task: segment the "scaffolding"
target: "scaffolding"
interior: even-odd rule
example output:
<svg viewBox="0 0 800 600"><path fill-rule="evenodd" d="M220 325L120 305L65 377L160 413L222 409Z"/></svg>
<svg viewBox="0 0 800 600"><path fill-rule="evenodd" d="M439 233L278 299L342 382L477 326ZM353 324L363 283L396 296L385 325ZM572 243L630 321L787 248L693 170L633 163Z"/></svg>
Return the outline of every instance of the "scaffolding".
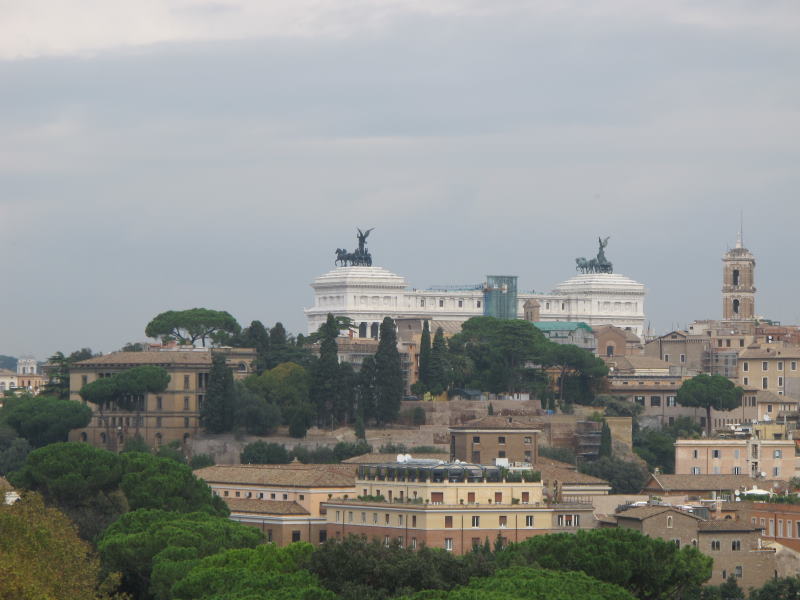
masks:
<svg viewBox="0 0 800 600"><path fill-rule="evenodd" d="M483 288L484 294L484 315L500 319L517 319L517 276L496 276L489 275L486 279L486 283Z"/></svg>

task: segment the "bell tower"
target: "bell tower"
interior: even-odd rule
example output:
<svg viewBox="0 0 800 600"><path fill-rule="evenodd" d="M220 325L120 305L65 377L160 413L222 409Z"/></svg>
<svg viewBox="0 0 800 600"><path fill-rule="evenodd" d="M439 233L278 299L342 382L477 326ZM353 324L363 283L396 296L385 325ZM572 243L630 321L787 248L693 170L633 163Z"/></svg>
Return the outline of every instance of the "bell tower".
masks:
<svg viewBox="0 0 800 600"><path fill-rule="evenodd" d="M755 258L748 249L743 246L741 230L737 236L736 246L723 255L723 285L722 289L723 321L752 321L755 317L755 295L756 289L754 285Z"/></svg>

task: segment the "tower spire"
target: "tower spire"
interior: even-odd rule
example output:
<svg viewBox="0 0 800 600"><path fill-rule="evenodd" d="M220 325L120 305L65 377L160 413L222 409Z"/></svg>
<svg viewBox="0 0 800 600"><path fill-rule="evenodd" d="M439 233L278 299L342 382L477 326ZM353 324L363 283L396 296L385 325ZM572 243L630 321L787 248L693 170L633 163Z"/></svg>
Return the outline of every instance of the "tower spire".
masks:
<svg viewBox="0 0 800 600"><path fill-rule="evenodd" d="M736 248L743 248L743 210L740 209L740 227L737 236Z"/></svg>

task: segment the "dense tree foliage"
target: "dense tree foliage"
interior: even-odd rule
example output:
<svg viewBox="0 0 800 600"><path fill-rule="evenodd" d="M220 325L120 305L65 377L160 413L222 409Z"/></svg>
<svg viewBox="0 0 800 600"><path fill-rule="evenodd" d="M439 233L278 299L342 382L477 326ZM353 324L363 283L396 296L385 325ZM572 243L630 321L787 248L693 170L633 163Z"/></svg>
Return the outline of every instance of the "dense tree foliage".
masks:
<svg viewBox="0 0 800 600"><path fill-rule="evenodd" d="M107 528L99 542L98 548L105 570L121 572L122 576L123 590L133 594L137 598L154 598L158 600L170 600L172 584L184 576L202 558L230 548L252 548L261 542L263 537L259 530L228 520L201 513L178 513L159 510L142 509L128 513Z"/></svg>
<svg viewBox="0 0 800 600"><path fill-rule="evenodd" d="M310 398L316 413L318 426L331 425L341 416L336 414L335 400L338 392L339 380L339 367L337 338L339 334L339 327L333 315L329 312L326 322L319 329L317 333L320 343L319 359L315 363L312 372L312 381L310 393Z"/></svg>
<svg viewBox="0 0 800 600"><path fill-rule="evenodd" d="M10 428L0 425L0 476L6 476L11 472L20 469L23 465L32 448L28 441L23 438L17 436L15 432Z"/></svg>
<svg viewBox="0 0 800 600"><path fill-rule="evenodd" d="M713 375L701 374L683 382L678 391L676 399L681 406L702 408L706 410L707 435L711 435L712 426L711 421L711 410L729 411L741 406L742 388L738 387L729 379L720 375Z"/></svg>
<svg viewBox="0 0 800 600"><path fill-rule="evenodd" d="M404 387L394 321L386 316L380 326L380 338L378 348L375 355L375 419L381 425L395 420L399 412Z"/></svg>
<svg viewBox="0 0 800 600"><path fill-rule="evenodd" d="M242 382L235 382L234 425L237 430L246 432L247 434L264 436L272 433L282 424L282 417L281 410L278 405L265 399L264 397Z"/></svg>
<svg viewBox="0 0 800 600"><path fill-rule="evenodd" d="M68 400L70 391L69 386L69 373L71 365L77 362L91 358L95 356L89 348L83 348L65 356L61 351L57 352L48 359L47 372L49 380L45 387L44 392L46 395Z"/></svg>
<svg viewBox="0 0 800 600"><path fill-rule="evenodd" d="M55 600L96 599L108 597L99 589L100 567L99 560L92 552L89 544L79 538L74 525L65 515L55 508L46 507L38 494L27 492L22 499L11 505L0 504L0 598L19 600Z"/></svg>
<svg viewBox="0 0 800 600"><path fill-rule="evenodd" d="M424 548L417 550L402 548L395 543L387 545L353 536L349 536L341 541L332 540L317 549L311 557L309 568L327 588L337 593L343 600L368 600L384 598L420 590L449 589L457 585L467 583L470 576L489 575L492 569L488 561L489 557L477 553L459 557L442 549Z"/></svg>
<svg viewBox="0 0 800 600"><path fill-rule="evenodd" d="M778 578L767 581L761 588L751 591L749 596L750 600L797 600L800 596L800 576L790 577Z"/></svg>
<svg viewBox="0 0 800 600"><path fill-rule="evenodd" d="M90 408L78 402L43 396L24 396L19 398L7 400L3 411L2 419L34 447L40 447L51 443L67 441L68 434L73 429L85 427L91 420L92 412Z"/></svg>
<svg viewBox="0 0 800 600"><path fill-rule="evenodd" d="M447 389L450 383L449 372L448 347L444 337L443 329L440 326L436 331L434 336L428 369L428 391L435 395L439 395Z"/></svg>
<svg viewBox="0 0 800 600"><path fill-rule="evenodd" d="M210 514L225 516L229 513L226 506L220 498L213 496L208 485L194 477L189 467L171 460L140 453L124 453L119 455L81 443L60 443L49 445L31 452L20 470L10 475L9 479L16 487L40 492L48 504L56 506L73 519L84 539L92 540L110 523L130 509L143 508L157 508L188 511L204 511Z"/></svg>
<svg viewBox="0 0 800 600"><path fill-rule="evenodd" d="M234 335L240 332L241 328L235 318L225 311L220 311L203 308L195 308L181 311L168 311L161 313L152 319L146 327L145 334L152 338L160 338L166 342L175 340L182 344L192 345L199 340L205 347L207 338L213 340L215 334L223 334L223 339L227 339L226 335Z"/></svg>
<svg viewBox="0 0 800 600"><path fill-rule="evenodd" d="M621 586L642 600L680 597L681 591L701 585L711 576L712 559L703 555L694 546L686 546L680 549L672 542L643 535L633 530L621 528L581 530L574 534L553 534L533 537L517 544L512 544L496 556L499 566L535 564L546 569L581 571L592 577Z"/></svg>
<svg viewBox="0 0 800 600"><path fill-rule="evenodd" d="M207 391L205 400L201 408L200 415L202 424L209 433L223 433L231 430L234 423L236 396L232 370L226 363L225 355L216 352L212 357L212 364L209 374Z"/></svg>
<svg viewBox="0 0 800 600"><path fill-rule="evenodd" d="M609 481L612 487L612 494L639 494L649 475L647 469L638 463L624 460L620 458L610 457L602 457L592 461L583 462L579 466L580 472Z"/></svg>
<svg viewBox="0 0 800 600"><path fill-rule="evenodd" d="M672 425L667 425L659 429L634 429L633 443L636 454L646 461L651 472L658 468L664 473L674 473L675 465L675 451L674 444L677 439L697 437L701 431L701 427L689 417L678 417Z"/></svg>
<svg viewBox="0 0 800 600"><path fill-rule="evenodd" d="M635 600L634 596L620 586L600 581L581 572L563 572L526 567L514 567L500 570L490 577L473 578L469 585L457 588L451 591L420 592L412 596L407 600L495 600L578 600L582 599L603 600Z"/></svg>
<svg viewBox="0 0 800 600"><path fill-rule="evenodd" d="M314 550L311 544L303 542L280 548L273 544L264 544L254 548L228 550L203 558L174 583L171 589L171 598L178 600L265 600L271 599L290 600L336 600L337 596L321 587L317 578L304 568Z"/></svg>
<svg viewBox="0 0 800 600"><path fill-rule="evenodd" d="M276 443L270 443L262 441L257 441L246 445L240 455L240 462L243 464L285 464L289 463L291 459L290 454L284 445Z"/></svg>
<svg viewBox="0 0 800 600"><path fill-rule="evenodd" d="M170 380L170 376L164 368L152 365L142 365L125 370L108 377L98 379L83 386L79 392L83 400L97 405L101 412L112 403L125 410L134 410L137 406L137 399L148 393L159 393L165 390Z"/></svg>

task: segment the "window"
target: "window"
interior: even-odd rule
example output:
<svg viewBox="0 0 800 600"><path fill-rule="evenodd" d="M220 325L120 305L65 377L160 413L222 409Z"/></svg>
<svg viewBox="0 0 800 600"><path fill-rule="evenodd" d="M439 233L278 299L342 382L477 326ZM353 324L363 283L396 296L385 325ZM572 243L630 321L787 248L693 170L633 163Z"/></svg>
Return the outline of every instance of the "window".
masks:
<svg viewBox="0 0 800 600"><path fill-rule="evenodd" d="M695 459L697 459L699 454L698 450L696 449L695 448L692 452L694 460Z"/></svg>
<svg viewBox="0 0 800 600"><path fill-rule="evenodd" d="M762 380L762 389L764 389L764 390L768 389L768 379L767 377L763 377Z"/></svg>
<svg viewBox="0 0 800 600"><path fill-rule="evenodd" d="M327 530L323 529L319 530L319 542L322 543L326 541L327 539Z"/></svg>
<svg viewBox="0 0 800 600"><path fill-rule="evenodd" d="M416 549L417 547L417 541L416 537L412 537L411 540L411 547L412 549Z"/></svg>
<svg viewBox="0 0 800 600"><path fill-rule="evenodd" d="M475 492L468 492L467 495L467 502L470 503L475 503Z"/></svg>
<svg viewBox="0 0 800 600"><path fill-rule="evenodd" d="M790 367L792 371L796 371L797 369L797 361L791 361L790 366Z"/></svg>
<svg viewBox="0 0 800 600"><path fill-rule="evenodd" d="M524 444L531 444L532 442L532 437L530 436L526 436L523 438Z"/></svg>
<svg viewBox="0 0 800 600"><path fill-rule="evenodd" d="M385 524L388 525L389 525L390 515L388 514L386 514L384 515L385 519Z"/></svg>
<svg viewBox="0 0 800 600"><path fill-rule="evenodd" d="M775 458L782 458L782 450L778 449L776 449L775 451L774 449L773 456Z"/></svg>
<svg viewBox="0 0 800 600"><path fill-rule="evenodd" d="M676 405L676 396L667 396L667 404L665 404L669 407L675 407Z"/></svg>
<svg viewBox="0 0 800 600"><path fill-rule="evenodd" d="M499 450L498 453L498 458L505 458L506 456L506 452L503 450Z"/></svg>
<svg viewBox="0 0 800 600"><path fill-rule="evenodd" d="M388 547L390 544L390 538L387 534L384 538L384 546Z"/></svg>
<svg viewBox="0 0 800 600"><path fill-rule="evenodd" d="M680 354L680 361L681 363L685 363L686 362L686 358L685 354Z"/></svg>
<svg viewBox="0 0 800 600"><path fill-rule="evenodd" d="M651 407L660 407L661 405L661 397L659 396L651 396Z"/></svg>
<svg viewBox="0 0 800 600"><path fill-rule="evenodd" d="M779 519L778 521L777 536L779 537L783 537L783 519Z"/></svg>
<svg viewBox="0 0 800 600"><path fill-rule="evenodd" d="M669 362L670 358L670 355L668 354L664 354L664 361Z"/></svg>
<svg viewBox="0 0 800 600"><path fill-rule="evenodd" d="M445 538L444 545L445 550L450 551L454 550L453 549L453 539L451 538Z"/></svg>
<svg viewBox="0 0 800 600"><path fill-rule="evenodd" d="M445 516L445 522L444 527L447 528L452 528L453 526L453 517L451 516Z"/></svg>
<svg viewBox="0 0 800 600"><path fill-rule="evenodd" d="M373 513L373 524L377 524L378 522L378 513Z"/></svg>
<svg viewBox="0 0 800 600"><path fill-rule="evenodd" d="M732 540L731 545L731 550L734 551L740 551L741 549L741 541L739 540Z"/></svg>
<svg viewBox="0 0 800 600"><path fill-rule="evenodd" d="M635 402L640 405L643 406L644 406L645 402L645 397L643 396L635 396Z"/></svg>
<svg viewBox="0 0 800 600"><path fill-rule="evenodd" d="M480 516L475 516L473 515L471 519L472 527L479 527L480 525Z"/></svg>
<svg viewBox="0 0 800 600"><path fill-rule="evenodd" d="M443 492L431 492L431 502L435 504L437 503L439 504L443 503Z"/></svg>
<svg viewBox="0 0 800 600"><path fill-rule="evenodd" d="M532 463L532 454L530 450L525 450L524 453L524 461L528 463Z"/></svg>
<svg viewBox="0 0 800 600"><path fill-rule="evenodd" d="M458 307L461 308L463 307L463 300L458 300Z"/></svg>
<svg viewBox="0 0 800 600"><path fill-rule="evenodd" d="M749 370L749 363L748 361L744 361L742 365L742 369L744 372L748 372Z"/></svg>
<svg viewBox="0 0 800 600"><path fill-rule="evenodd" d="M521 494L521 499L522 503L526 504L529 503L529 492L525 491L524 490Z"/></svg>
<svg viewBox="0 0 800 600"><path fill-rule="evenodd" d="M411 526L414 527L418 526L417 525L417 517L416 515L412 515L412 522Z"/></svg>
<svg viewBox="0 0 800 600"><path fill-rule="evenodd" d="M337 510L335 514L335 522L340 522L340 511Z"/></svg>
<svg viewBox="0 0 800 600"><path fill-rule="evenodd" d="M284 493L283 496L283 500L288 500L288 494ZM345 497L346 499L346 496Z"/></svg>
<svg viewBox="0 0 800 600"><path fill-rule="evenodd" d="M693 475L696 475L701 474L701 470L700 467L692 467L691 471Z"/></svg>
<svg viewBox="0 0 800 600"><path fill-rule="evenodd" d="M499 517L499 528L503 528L507 527L507 516L503 515L502 515L500 516Z"/></svg>
<svg viewBox="0 0 800 600"><path fill-rule="evenodd" d="M778 379L777 383L778 387L783 387L784 383L783 380L783 376L779 376Z"/></svg>
<svg viewBox="0 0 800 600"><path fill-rule="evenodd" d="M444 301L445 300L441 299L439 301L439 307L444 307Z"/></svg>
<svg viewBox="0 0 800 600"><path fill-rule="evenodd" d="M162 417L156 417L156 426L158 427L162 427Z"/></svg>
<svg viewBox="0 0 800 600"><path fill-rule="evenodd" d="M190 398L187 396L185 396L184 399L184 410L189 410L190 406Z"/></svg>
<svg viewBox="0 0 800 600"><path fill-rule="evenodd" d="M292 533L292 542L297 542L301 541L301 531L297 530L293 530Z"/></svg>
<svg viewBox="0 0 800 600"><path fill-rule="evenodd" d="M737 475L741 475L741 467L740 467L737 466L732 468L732 474Z"/></svg>
<svg viewBox="0 0 800 600"><path fill-rule="evenodd" d="M719 540L712 540L711 543L711 550L714 551L719 551L721 546Z"/></svg>
<svg viewBox="0 0 800 600"><path fill-rule="evenodd" d="M680 539L676 538L671 540L679 549L681 544L680 542Z"/></svg>
<svg viewBox="0 0 800 600"><path fill-rule="evenodd" d="M473 436L472 440L474 444L480 443L480 436Z"/></svg>
<svg viewBox="0 0 800 600"><path fill-rule="evenodd" d="M712 452L712 457L719 460L721 451L718 449L713 449Z"/></svg>
<svg viewBox="0 0 800 600"><path fill-rule="evenodd" d="M672 528L673 526L673 517L671 516L667 516L666 524L667 528Z"/></svg>
<svg viewBox="0 0 800 600"><path fill-rule="evenodd" d="M743 577L743 567L741 566L736 566L734 572L734 577L739 578Z"/></svg>
<svg viewBox="0 0 800 600"><path fill-rule="evenodd" d="M159 411L163 409L163 403L162 398L161 396L157 396L156 399L156 410L160 410Z"/></svg>
<svg viewBox="0 0 800 600"><path fill-rule="evenodd" d="M503 446L506 442L506 440L505 436L499 436L498 439L498 444L503 444Z"/></svg>
<svg viewBox="0 0 800 600"><path fill-rule="evenodd" d="M480 308L481 306L481 302L479 299L476 304L477 304L477 308Z"/></svg>
<svg viewBox="0 0 800 600"><path fill-rule="evenodd" d="M779 477L780 475L780 467L776 467L778 466L774 467L772 471L773 477Z"/></svg>
<svg viewBox="0 0 800 600"><path fill-rule="evenodd" d="M494 499L495 503L502 503L503 499L503 495L502 492L495 492L495 496Z"/></svg>
<svg viewBox="0 0 800 600"><path fill-rule="evenodd" d="M762 371L768 371L768 361L762 361Z"/></svg>
<svg viewBox="0 0 800 600"><path fill-rule="evenodd" d="M743 385L748 386L749 384L749 378L747 377L743 377Z"/></svg>
<svg viewBox="0 0 800 600"><path fill-rule="evenodd" d="M184 426L185 428L189 428L190 426L190 421L189 417L184 417Z"/></svg>
<svg viewBox="0 0 800 600"><path fill-rule="evenodd" d="M769 413L773 412L773 408L772 404L768 404L767 407L767 412Z"/></svg>
<svg viewBox="0 0 800 600"><path fill-rule="evenodd" d="M403 526L403 515L398 515L398 526L401 527Z"/></svg>
<svg viewBox="0 0 800 600"><path fill-rule="evenodd" d="M86 385L88 382L88 376L86 375L82 375L81 378L82 385Z"/></svg>
<svg viewBox="0 0 800 600"><path fill-rule="evenodd" d="M190 375L184 375L184 390L189 390L190 388Z"/></svg>
<svg viewBox="0 0 800 600"><path fill-rule="evenodd" d="M779 371L783 371L784 369L784 362L782 361L778 361L777 364L777 370Z"/></svg>

